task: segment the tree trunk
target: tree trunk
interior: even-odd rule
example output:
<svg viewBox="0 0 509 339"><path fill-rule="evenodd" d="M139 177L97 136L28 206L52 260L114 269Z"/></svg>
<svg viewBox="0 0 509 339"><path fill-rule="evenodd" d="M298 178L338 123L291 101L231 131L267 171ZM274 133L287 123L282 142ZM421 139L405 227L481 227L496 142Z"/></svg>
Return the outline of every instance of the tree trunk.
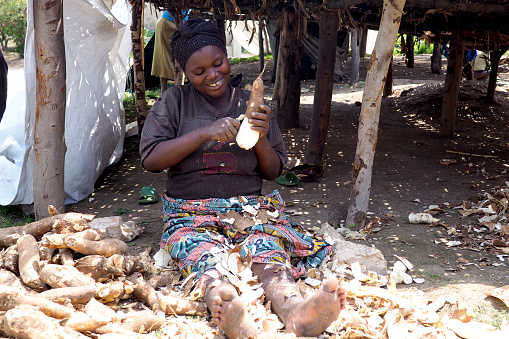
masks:
<svg viewBox="0 0 509 339"><path fill-rule="evenodd" d="M285 129L294 128L299 126L299 117L300 95L301 88L300 83L301 35L301 24L300 15L292 6L284 7L282 16L283 20L282 29L280 35L280 47L279 51L275 89L277 92L277 120L280 128Z"/></svg>
<svg viewBox="0 0 509 339"><path fill-rule="evenodd" d="M440 46L438 43L434 43L433 53L431 57L431 70L433 74L441 74L442 60L442 56L440 52Z"/></svg>
<svg viewBox="0 0 509 339"><path fill-rule="evenodd" d="M454 30L453 29L450 46L450 51L448 59L446 78L444 86L444 93L442 102L441 119L441 123L439 135L444 136L453 136L455 124L456 112L461 74L466 41L464 31Z"/></svg>
<svg viewBox="0 0 509 339"><path fill-rule="evenodd" d="M500 49L497 42L495 40L494 49L490 54L490 59L491 65L487 94L487 103L494 103L495 99L496 81L498 73L498 69L501 56L504 54L506 49Z"/></svg>
<svg viewBox="0 0 509 339"><path fill-rule="evenodd" d="M364 227L366 219L370 193L372 169L377 138L382 93L387 73L392 56L406 0L384 0L383 10L378 34L368 69L360 114L357 146L353 169L353 176L354 186L352 190L348 212L345 224L358 230Z"/></svg>
<svg viewBox="0 0 509 339"><path fill-rule="evenodd" d="M34 0L34 22L36 61L36 77L37 81L36 104L34 131L34 171L33 186L35 219L39 220L49 216L48 205L52 205L63 214L65 206L64 179L64 168L66 147L65 140L66 77L64 35L62 10L64 5L62 0L49 1Z"/></svg>
<svg viewBox="0 0 509 339"><path fill-rule="evenodd" d="M393 77L394 79L393 72L393 57L391 57L388 69L382 96L385 97L392 95L393 91Z"/></svg>
<svg viewBox="0 0 509 339"><path fill-rule="evenodd" d="M143 37L141 33L141 19L143 7L143 1L139 0L135 0L131 2L132 6L132 26L131 26L133 61L134 78L135 98L135 103L137 115L138 133L138 137L140 137L142 132L143 126L147 116L147 104L145 96L145 82L143 58L142 54L144 46L143 41Z"/></svg>
<svg viewBox="0 0 509 339"><path fill-rule="evenodd" d="M272 52L273 54L273 66L271 76L271 82L274 83L276 82L277 71L278 57L279 51L280 31L280 27L282 23L282 18L280 17L277 21L276 28L274 32L274 44ZM273 92L272 100L276 100L278 98L276 97L277 93L276 88L277 88L276 84L275 84Z"/></svg>
<svg viewBox="0 0 509 339"><path fill-rule="evenodd" d="M360 50L359 55L360 53L360 58L362 58L366 57L367 41L368 30L367 26L363 26L359 31L360 46Z"/></svg>
<svg viewBox="0 0 509 339"><path fill-rule="evenodd" d="M264 48L264 42L263 33L265 29L264 20L260 18L259 19L259 30L258 34L259 52L259 70L260 74L264 69L265 63L264 57L265 55Z"/></svg>
<svg viewBox="0 0 509 339"><path fill-rule="evenodd" d="M407 48L406 58L407 60L406 67L409 68L414 68L415 63L414 56L414 35L410 34L407 34L406 44Z"/></svg>
<svg viewBox="0 0 509 339"><path fill-rule="evenodd" d="M338 16L337 11L324 11L319 12L319 43L318 60L316 77L316 84L314 96L313 113L310 131L310 136L307 146L305 162L309 164L320 164L322 160L328 128L331 105L333 86L334 72L336 57L336 49L329 47L337 45L337 40Z"/></svg>
<svg viewBox="0 0 509 339"><path fill-rule="evenodd" d="M360 56L359 52L360 50L358 40L358 36L357 31L354 27L350 29L351 37L351 74L349 84L351 86L353 86L358 83L359 79L359 68Z"/></svg>

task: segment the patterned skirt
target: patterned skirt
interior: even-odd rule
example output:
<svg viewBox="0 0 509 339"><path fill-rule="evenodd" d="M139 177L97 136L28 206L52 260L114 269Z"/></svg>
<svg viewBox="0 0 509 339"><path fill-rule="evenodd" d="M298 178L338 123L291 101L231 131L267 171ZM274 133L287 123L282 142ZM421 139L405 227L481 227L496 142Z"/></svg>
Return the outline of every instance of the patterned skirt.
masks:
<svg viewBox="0 0 509 339"><path fill-rule="evenodd" d="M164 230L161 242L161 247L171 254L172 258L178 262L182 274L185 278L195 271L198 277L215 267L214 254L222 250L231 248L238 245L242 258L251 255L253 263L275 263L284 265L290 268L295 279L303 276L308 268L316 267L332 252L332 245L327 244L324 240L306 234L301 225L289 222L288 217L284 214L285 204L277 189L276 190L267 196L249 196L220 199L215 198L199 200L189 200L175 199L163 194ZM266 210L274 217L241 230L235 227L224 215L230 211L236 211L241 215L246 208L258 211Z"/></svg>

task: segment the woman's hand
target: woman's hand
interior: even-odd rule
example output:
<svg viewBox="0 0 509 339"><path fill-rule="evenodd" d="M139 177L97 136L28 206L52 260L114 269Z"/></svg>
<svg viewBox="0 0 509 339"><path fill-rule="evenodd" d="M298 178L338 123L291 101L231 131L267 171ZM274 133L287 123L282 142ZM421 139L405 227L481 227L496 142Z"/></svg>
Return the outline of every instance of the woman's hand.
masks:
<svg viewBox="0 0 509 339"><path fill-rule="evenodd" d="M269 116L271 112L271 108L266 105L260 105L259 109L263 112L252 112L250 117L246 116L245 118L249 119L248 122L252 125L251 128L256 131L260 132L260 139L266 136L269 130ZM249 102L246 103L249 105Z"/></svg>
<svg viewBox="0 0 509 339"><path fill-rule="evenodd" d="M208 126L206 131L208 140L216 140L220 142L226 142L230 141L234 139L237 133L240 126L240 122L236 119L231 118L227 117L218 120Z"/></svg>

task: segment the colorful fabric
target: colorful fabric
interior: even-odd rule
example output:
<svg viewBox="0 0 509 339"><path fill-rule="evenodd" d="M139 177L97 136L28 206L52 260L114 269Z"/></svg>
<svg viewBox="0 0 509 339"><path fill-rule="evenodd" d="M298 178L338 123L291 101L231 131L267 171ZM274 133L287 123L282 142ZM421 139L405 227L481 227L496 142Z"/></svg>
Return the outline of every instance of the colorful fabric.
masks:
<svg viewBox="0 0 509 339"><path fill-rule="evenodd" d="M182 274L185 278L195 271L200 276L208 270L214 269L215 263L213 254L224 248L229 248L239 244L240 254L244 258L250 254L254 263L276 263L284 265L291 269L292 274L296 279L304 275L308 268L316 267L332 252L332 246L320 239L305 234L301 225L289 222L288 217L284 214L285 204L277 190L266 196L235 197L228 199L217 199L189 200L175 199L163 194L164 230L160 246L170 253L172 258L178 262ZM265 209L272 212L279 211L276 220L261 224L257 224L240 231L227 221L219 219L218 214L224 214L231 210L242 213L244 204L257 207L259 211ZM244 197L248 202L242 202Z"/></svg>

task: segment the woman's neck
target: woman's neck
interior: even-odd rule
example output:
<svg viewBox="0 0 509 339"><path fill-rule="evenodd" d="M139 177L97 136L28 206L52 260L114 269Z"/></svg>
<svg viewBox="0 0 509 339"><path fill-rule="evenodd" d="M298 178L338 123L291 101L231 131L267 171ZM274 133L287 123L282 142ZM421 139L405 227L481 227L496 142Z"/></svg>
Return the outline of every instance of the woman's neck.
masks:
<svg viewBox="0 0 509 339"><path fill-rule="evenodd" d="M222 96L217 98L209 96L205 96L206 100L217 110L221 110L226 107L229 103L231 98L232 92L231 86L228 86L225 92Z"/></svg>

